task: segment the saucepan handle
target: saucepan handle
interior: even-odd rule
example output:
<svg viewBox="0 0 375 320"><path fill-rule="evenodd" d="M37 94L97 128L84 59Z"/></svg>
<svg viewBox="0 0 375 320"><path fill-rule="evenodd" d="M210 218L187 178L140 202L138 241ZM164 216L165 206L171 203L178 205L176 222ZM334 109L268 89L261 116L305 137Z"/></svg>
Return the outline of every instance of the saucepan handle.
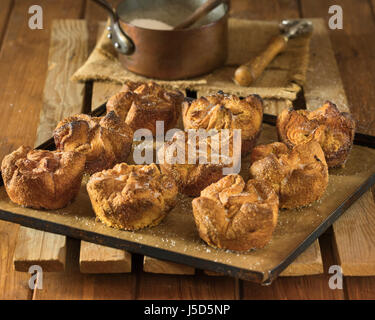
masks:
<svg viewBox="0 0 375 320"><path fill-rule="evenodd" d="M119 18L117 13L115 9L105 0L91 0L93 1L105 9L109 13L110 21L110 26L107 27L108 31L108 37L112 42L116 50L122 54L129 55L133 53L135 48L134 44L132 40L122 29L119 22Z"/></svg>

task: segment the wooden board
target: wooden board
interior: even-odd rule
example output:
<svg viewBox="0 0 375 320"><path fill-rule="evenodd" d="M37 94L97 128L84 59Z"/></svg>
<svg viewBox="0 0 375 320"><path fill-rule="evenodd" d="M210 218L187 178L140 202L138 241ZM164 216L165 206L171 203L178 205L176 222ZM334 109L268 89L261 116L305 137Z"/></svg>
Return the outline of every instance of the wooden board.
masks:
<svg viewBox="0 0 375 320"><path fill-rule="evenodd" d="M84 84L69 81L71 76L85 61L88 55L88 34L86 20L71 20L54 20L52 26L48 63L48 71L43 94L43 106L40 115L40 120L37 132L37 137L35 142L35 146L39 145L50 138L58 122L63 119L74 114L79 113L83 110L84 93Z"/></svg>
<svg viewBox="0 0 375 320"><path fill-rule="evenodd" d="M2 104L2 115L0 119L1 136L0 153L0 159L10 152L17 148L22 144L33 145L39 116L39 112L42 105L42 95L47 69L47 63L50 34L52 20L58 18L80 18L79 14L82 4L80 0L67 0L63 2L54 2L41 0L37 3L42 6L44 11L49 13L43 16L43 30L33 30L28 27L28 8L36 2L32 0L14 1L3 0L0 5L0 24L6 28L0 30L2 43L0 61L0 72L2 79L0 86L0 93ZM13 258L19 226L11 223L0 222L1 243L0 248L0 298L5 299L31 299L32 291L27 284L30 277L30 273L22 273L14 271L13 264Z"/></svg>
<svg viewBox="0 0 375 320"><path fill-rule="evenodd" d="M126 273L131 272L131 254L123 250L107 247L99 245L84 241L81 241L80 248L80 255L79 259L80 267L80 271L83 273Z"/></svg>
<svg viewBox="0 0 375 320"><path fill-rule="evenodd" d="M333 226L336 254L344 275L349 276L374 276L375 274L375 213L375 205L373 197L370 191L364 194Z"/></svg>
<svg viewBox="0 0 375 320"><path fill-rule="evenodd" d="M323 263L318 239L312 245L308 248L291 264L279 275L282 276L296 276L315 275L323 273Z"/></svg>
<svg viewBox="0 0 375 320"><path fill-rule="evenodd" d="M303 0L301 3L301 11L305 17L323 17L328 28L328 20L332 15L328 13L328 8L333 5L339 4L342 8L343 12L343 30L329 30L329 34L338 64L340 73L347 97L349 98L349 105L352 113L357 122L357 131L361 133L375 136L375 113L372 107L375 96L373 85L375 81L375 44L373 37L375 30L374 8L371 5L370 1L337 0Z"/></svg>
<svg viewBox="0 0 375 320"><path fill-rule="evenodd" d="M44 272L63 272L65 269L66 247L66 237L47 232L40 231L24 227L21 227L18 234L16 249L14 255L14 266L16 271L28 272L31 265L37 265L41 267Z"/></svg>
<svg viewBox="0 0 375 320"><path fill-rule="evenodd" d="M161 274L165 274L186 275L194 275L195 273L195 268L185 265L172 262L166 261L145 256L144 255L143 266L143 270L146 272Z"/></svg>
<svg viewBox="0 0 375 320"><path fill-rule="evenodd" d="M84 20L73 20L54 20L52 24L48 62L48 70L43 93L43 105L41 111L35 146L39 145L50 138L54 129L59 121L68 116L79 113L83 110L84 92L84 84L72 83L69 79L76 69L82 65L88 56L87 47L88 39L87 26ZM19 233L17 245L14 258L14 266L16 271L28 271L29 265L38 264L44 267L46 271L56 272L65 270L65 253L61 254L60 249L65 247L66 237L40 231L21 227Z"/></svg>
<svg viewBox="0 0 375 320"><path fill-rule="evenodd" d="M67 260L65 273L45 273L43 279L43 290L34 290L33 300L81 299L90 300L95 299L135 299L137 277L134 273L112 274L85 274L80 272L79 260L80 252L80 241L76 239L67 238Z"/></svg>
<svg viewBox="0 0 375 320"><path fill-rule="evenodd" d="M310 19L313 23L314 29L310 44L310 57L309 66L307 70L306 82L304 86L304 94L306 102L306 108L309 110L313 110L319 108L327 99L337 104L341 111L349 111L347 100L331 43L327 29L326 22L322 19Z"/></svg>
<svg viewBox="0 0 375 320"><path fill-rule="evenodd" d="M333 225L336 256L344 275L357 276L375 275L375 251L372 249L375 242L375 203L370 191L368 191L338 220ZM314 23L314 35L311 41L311 51L312 57L310 61L310 66L308 70L305 96L307 105L310 110L316 109L323 104L325 100L330 100L337 103L338 108L342 111L349 111L349 104L345 93L336 62L333 58L333 50L328 37L328 32L325 21L321 19L313 19Z"/></svg>

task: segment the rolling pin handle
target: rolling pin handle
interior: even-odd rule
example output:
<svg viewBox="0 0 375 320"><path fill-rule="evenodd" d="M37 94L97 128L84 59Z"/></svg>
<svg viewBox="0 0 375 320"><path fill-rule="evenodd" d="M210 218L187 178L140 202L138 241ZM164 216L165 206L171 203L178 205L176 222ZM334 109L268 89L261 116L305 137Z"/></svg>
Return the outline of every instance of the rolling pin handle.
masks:
<svg viewBox="0 0 375 320"><path fill-rule="evenodd" d="M264 70L274 58L278 54L285 49L288 39L285 35L278 35L272 40L264 51L259 55L247 63L244 64L237 68L234 75L234 79L236 83L242 86L249 86L261 75Z"/></svg>

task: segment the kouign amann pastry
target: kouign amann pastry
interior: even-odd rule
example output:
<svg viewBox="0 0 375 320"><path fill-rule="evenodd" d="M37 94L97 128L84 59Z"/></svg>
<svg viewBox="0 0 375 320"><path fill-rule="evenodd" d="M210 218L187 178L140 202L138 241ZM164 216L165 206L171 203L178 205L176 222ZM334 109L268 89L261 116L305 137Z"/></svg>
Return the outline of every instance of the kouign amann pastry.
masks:
<svg viewBox="0 0 375 320"><path fill-rule="evenodd" d="M102 117L91 117L84 114L74 115L63 120L59 123L54 131L54 138L57 150L64 151L76 151L86 155L86 171L90 174L106 169L111 168L116 164L126 161L131 150L133 135L132 129L119 118L113 111Z"/></svg>
<svg viewBox="0 0 375 320"><path fill-rule="evenodd" d="M233 168L240 166L241 154L236 154L233 144L233 137L232 133L228 131L228 135L225 135L220 132L215 133L211 136L208 135L206 139L203 139L206 144L206 148L200 151L199 139L194 135L189 135L188 132L179 132L175 133L171 141L166 142L163 148L158 151L158 158L160 163L160 167L162 172L171 176L175 181L178 186L179 192L189 196L198 196L202 190L211 184L221 179L224 175L224 168ZM228 144L227 152L219 152L223 149L217 147L219 142L220 145ZM182 159L179 159L178 150L184 150L182 154Z"/></svg>
<svg viewBox="0 0 375 320"><path fill-rule="evenodd" d="M270 182L279 196L280 208L288 208L288 209L305 206L321 198L325 191L328 184L328 168L323 151L318 142L313 140L308 142L297 145L293 149L289 149L284 143L278 142L265 145L260 145L254 148L251 157L252 163L250 167L250 174L253 178L265 180Z"/></svg>
<svg viewBox="0 0 375 320"><path fill-rule="evenodd" d="M279 202L277 194L269 183L265 181L252 179L245 183L242 177L238 175L228 175L217 182L209 186L202 191L200 197L194 199L192 203L195 222L199 232L200 237L210 246L238 251L247 251L254 248L263 248L270 240L277 223Z"/></svg>
<svg viewBox="0 0 375 320"><path fill-rule="evenodd" d="M228 95L221 93L215 94L200 98L190 102L185 101L183 104L183 121L185 129L198 129L200 128L208 130L213 129L241 129L242 145L242 154L247 154L255 145L261 130L263 115L263 100L257 95L250 95L246 98L242 99L234 95Z"/></svg>
<svg viewBox="0 0 375 320"><path fill-rule="evenodd" d="M58 209L64 207L75 198L79 191L84 170L85 162L85 155L72 151L62 152L42 150L34 150L29 147L22 146L15 151L3 158L1 169L5 188L11 200L16 204L37 209Z"/></svg>
<svg viewBox="0 0 375 320"><path fill-rule="evenodd" d="M138 129L150 129L154 136L156 132L156 121L163 121L165 131L175 127L180 114L181 105L184 99L182 92L175 90L168 90L153 82L144 83L127 81L119 93L116 94L109 99L106 106L108 112L113 111L135 131Z"/></svg>
<svg viewBox="0 0 375 320"><path fill-rule="evenodd" d="M112 169L106 170L98 172L91 176L87 184L87 189L93 208L98 219L108 226L128 230L137 230L142 228L159 224L166 215L169 210L173 208L178 191L173 179L161 173L155 164L147 165L129 165L122 163L117 165Z"/></svg>
<svg viewBox="0 0 375 320"><path fill-rule="evenodd" d="M277 122L277 128L279 140L287 144L290 148L300 143L313 140L319 142L324 152L327 164L330 167L344 166L352 147L355 131L355 122L349 114L345 112L340 112L336 106L328 100L323 106L313 111L285 109L278 117Z"/></svg>

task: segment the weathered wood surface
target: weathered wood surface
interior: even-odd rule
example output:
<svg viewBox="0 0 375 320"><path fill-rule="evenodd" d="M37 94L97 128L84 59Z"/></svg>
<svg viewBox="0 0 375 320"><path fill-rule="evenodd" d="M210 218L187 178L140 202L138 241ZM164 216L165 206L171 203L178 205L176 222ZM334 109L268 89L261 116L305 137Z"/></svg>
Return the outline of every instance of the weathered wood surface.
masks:
<svg viewBox="0 0 375 320"><path fill-rule="evenodd" d="M313 35L311 39L310 50L310 60L306 78L306 83L304 87L304 94L306 102L306 108L309 110L313 110L318 108L323 105L325 101L329 100L337 104L341 111L349 111L349 108L339 71L327 29L326 22L322 19L312 19L314 28Z"/></svg>
<svg viewBox="0 0 375 320"><path fill-rule="evenodd" d="M355 202L345 214L333 225L336 254L344 275L349 276L375 276L375 205L373 197L370 191L364 194L359 200Z"/></svg>
<svg viewBox="0 0 375 320"><path fill-rule="evenodd" d="M85 90L85 85L80 83L73 82L69 80L72 75L85 61L88 55L88 39L87 24L85 20L77 20L54 20L52 25L48 64L48 71L43 94L43 102L35 145L39 145L50 138L54 129L59 121L74 114L80 113L83 109L83 105Z"/></svg>
<svg viewBox="0 0 375 320"><path fill-rule="evenodd" d="M375 81L375 47L374 36L375 30L374 7L370 5L370 1L337 0L304 0L299 2L301 3L301 10L303 17L323 17L328 28L328 20L331 16L328 12L329 6L339 4L342 8L344 17L342 30L329 30L330 37L346 94L351 112L357 121L358 131L359 132L375 136L375 113L372 105L375 98L375 92L372 85Z"/></svg>
<svg viewBox="0 0 375 320"><path fill-rule="evenodd" d="M375 275L375 253L373 249L375 241L375 207L374 198L369 190L342 215L333 225L335 246L334 247L339 265L341 265L344 275L353 276L358 276ZM305 97L307 106L312 110L317 108L323 104L326 99L335 102L341 111L350 111L355 117L358 110L356 106L356 101L351 101L346 95L337 65L333 58L333 49L327 36L329 32L324 19L314 20L315 34L311 41L311 59L305 89ZM306 1L303 5L303 11L307 14L314 14L314 10L311 6L311 1ZM362 3L359 7L349 7L349 1L343 1L343 9L345 13L345 5L347 11L352 10L361 10ZM336 37L334 31L330 31L332 38Z"/></svg>
<svg viewBox="0 0 375 320"><path fill-rule="evenodd" d="M282 276L296 276L315 275L323 273L323 263L322 259L321 252L318 240L317 240L308 248L291 264L279 275Z"/></svg>
<svg viewBox="0 0 375 320"><path fill-rule="evenodd" d="M81 241L79 262L80 264L80 271L83 273L92 273L96 274L101 273L126 273L131 272L131 254L123 250L116 249L103 246L84 241Z"/></svg>
<svg viewBox="0 0 375 320"><path fill-rule="evenodd" d="M19 271L28 272L30 266L37 265L41 267L46 272L63 272L65 269L66 247L66 237L47 232L42 232L31 228L21 227L18 233L17 243L14 255L14 264L15 270Z"/></svg>
<svg viewBox="0 0 375 320"><path fill-rule="evenodd" d="M65 273L45 273L43 279L43 290L34 289L33 299L38 300L81 299L85 300L98 299L135 299L137 278L134 273L114 274L84 274L80 272L79 260L80 252L80 241L75 239L67 238L67 261Z"/></svg>
<svg viewBox="0 0 375 320"><path fill-rule="evenodd" d="M194 275L195 273L195 268L185 265L176 263L153 258L145 256L144 255L143 266L143 270L146 272L161 274L165 274L186 275Z"/></svg>
<svg viewBox="0 0 375 320"><path fill-rule="evenodd" d="M88 57L88 34L86 21L82 20L72 19L70 20L54 20L51 27L51 35L48 59L48 69L43 94L43 103L38 127L36 140L34 145L37 146L50 138L54 129L59 121L68 116L82 112L84 99L85 89L84 84L72 83L69 79L76 69L80 67ZM30 265L38 264L46 271L54 272L63 271L65 266L65 253L61 255L60 248L65 248L66 237L61 235L46 233L42 231L21 227L19 233L15 256L14 257L14 266L17 271L27 271ZM22 239L29 239L23 243ZM57 244L57 246L51 246L51 244Z"/></svg>
<svg viewBox="0 0 375 320"><path fill-rule="evenodd" d="M42 0L38 2L48 14L44 15L43 25L44 29L40 30L31 30L28 26L28 8L36 2L31 0L12 1L1 1L0 9L0 28L4 27L0 32L2 38L0 58L0 73L2 77L0 84L0 95L2 103L2 115L0 119L0 158L22 145L34 145L39 115L42 105L43 91L47 70L48 52L51 26L54 19L79 19L81 14L82 1L69 1L59 2ZM32 298L32 292L28 286L30 274L13 271L13 259L19 226L14 224L0 221L0 235L1 239L0 250L0 297L4 299L28 299Z"/></svg>

